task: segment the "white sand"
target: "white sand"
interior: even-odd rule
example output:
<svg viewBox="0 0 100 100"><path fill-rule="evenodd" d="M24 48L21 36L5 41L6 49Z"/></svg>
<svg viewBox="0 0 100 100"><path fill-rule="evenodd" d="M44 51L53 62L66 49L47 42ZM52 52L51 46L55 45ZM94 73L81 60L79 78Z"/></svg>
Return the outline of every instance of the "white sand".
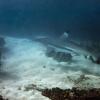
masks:
<svg viewBox="0 0 100 100"><path fill-rule="evenodd" d="M6 48L9 50L5 51L5 53L3 59L4 64L1 69L0 76L0 94L9 99L10 100L49 100L49 99L41 95L41 92L36 89L33 89L25 90L25 86L26 87L30 86L30 84L33 84L37 86L37 88L42 89L47 88L58 87L63 89L67 88L71 88L74 86L82 88L94 88L92 87L100 88L100 77L95 75L99 74L100 68L100 66L92 63L91 62L86 60L83 56L78 57L73 57L73 62L71 63L67 63L69 62L63 63L65 62L60 63L52 59L45 56L45 51L46 49L42 44L34 42L30 40L24 39L19 39L7 37L6 40ZM85 74L85 78L81 78L84 76Z"/></svg>

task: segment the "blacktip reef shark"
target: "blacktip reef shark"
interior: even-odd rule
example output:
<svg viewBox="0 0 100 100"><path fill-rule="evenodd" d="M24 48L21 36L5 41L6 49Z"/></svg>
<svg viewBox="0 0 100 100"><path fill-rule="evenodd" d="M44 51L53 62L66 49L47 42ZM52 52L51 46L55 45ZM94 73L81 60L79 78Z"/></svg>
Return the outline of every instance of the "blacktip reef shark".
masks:
<svg viewBox="0 0 100 100"><path fill-rule="evenodd" d="M35 37L35 39L34 40L39 42L47 46L50 46L55 49L55 48L58 49L59 49L65 52L71 52L75 54L82 55L86 58L89 58L92 62L97 63L99 58L100 61L100 59L97 52L93 52L92 50L90 51L83 47L81 47L83 46L69 39L68 38L68 33L64 32L64 34L59 38L55 38L44 36L39 36Z"/></svg>

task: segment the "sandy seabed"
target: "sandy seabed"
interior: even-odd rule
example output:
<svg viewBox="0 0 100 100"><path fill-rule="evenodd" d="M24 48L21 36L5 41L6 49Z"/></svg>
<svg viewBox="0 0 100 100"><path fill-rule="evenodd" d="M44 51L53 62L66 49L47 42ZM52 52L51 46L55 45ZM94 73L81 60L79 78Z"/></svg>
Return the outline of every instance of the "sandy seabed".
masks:
<svg viewBox="0 0 100 100"><path fill-rule="evenodd" d="M43 96L39 90L43 89L48 88L58 87L62 89L66 89L74 87L78 87L82 89L85 88L100 88L100 76L99 78L100 65L98 65L94 64L87 60L82 56L75 56L74 55L73 60L71 63L67 62L58 62L52 58L47 57L45 54L46 49L42 44L35 42L31 40L25 39L15 38L9 37L5 37L6 44L5 46L6 50L4 51L3 60L2 58L3 66L1 67L0 78L0 96L1 94L4 98L8 98L10 100L51 100L48 98ZM37 86L33 89L31 89L31 86Z"/></svg>

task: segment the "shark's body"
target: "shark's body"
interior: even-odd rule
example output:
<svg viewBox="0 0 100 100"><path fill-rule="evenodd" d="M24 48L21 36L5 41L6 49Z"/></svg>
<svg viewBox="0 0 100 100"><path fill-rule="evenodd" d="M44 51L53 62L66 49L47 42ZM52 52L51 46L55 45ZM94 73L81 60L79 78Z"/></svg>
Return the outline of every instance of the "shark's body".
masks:
<svg viewBox="0 0 100 100"><path fill-rule="evenodd" d="M35 39L35 40L44 44L47 46L51 46L53 48L59 49L65 51L63 52L67 51L65 52L71 52L75 54L82 55L84 55L86 57L92 58L90 59L94 62L97 61L98 57L98 53L94 53L92 50L90 51L83 47L81 46L83 45L79 45L79 44L72 41L67 38L64 37L69 37L67 36L69 35L65 34L62 36L63 37L58 39L56 38L44 37L46 36L42 37L41 36L36 38Z"/></svg>
<svg viewBox="0 0 100 100"><path fill-rule="evenodd" d="M91 57L92 61L94 62L98 60L99 57L99 63L100 61L100 55L98 55L98 53L93 51L93 50L90 51L85 48L82 47L82 45L78 45L80 44L74 42L69 39L68 40L68 35L65 31L64 35L63 35L59 38L55 38L44 36L35 37L34 40L42 43L46 45L47 46L54 48L58 50L58 49L65 52L70 52L74 54L80 55L84 55L86 57ZM29 36L31 35L28 34L24 35L23 38L27 38L31 40L33 40L33 37L35 36ZM11 34L5 35L7 34L0 34L1 37L5 37L8 36L12 37L17 37L15 36ZM22 38L22 36L19 34L20 35L16 36Z"/></svg>

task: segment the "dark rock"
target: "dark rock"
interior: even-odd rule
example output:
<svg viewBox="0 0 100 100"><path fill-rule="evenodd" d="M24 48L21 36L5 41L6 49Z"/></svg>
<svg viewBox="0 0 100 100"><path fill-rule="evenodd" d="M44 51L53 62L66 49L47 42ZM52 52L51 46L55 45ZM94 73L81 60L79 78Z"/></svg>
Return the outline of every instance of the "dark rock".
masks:
<svg viewBox="0 0 100 100"><path fill-rule="evenodd" d="M0 100L7 100L9 99L4 99L0 94Z"/></svg>
<svg viewBox="0 0 100 100"><path fill-rule="evenodd" d="M64 89L57 88L53 88L51 89L46 89L42 91L42 95L43 95L51 99L52 100L100 100L100 89L97 89L93 88L95 89L85 90L80 90L76 88L68 89L62 90Z"/></svg>

